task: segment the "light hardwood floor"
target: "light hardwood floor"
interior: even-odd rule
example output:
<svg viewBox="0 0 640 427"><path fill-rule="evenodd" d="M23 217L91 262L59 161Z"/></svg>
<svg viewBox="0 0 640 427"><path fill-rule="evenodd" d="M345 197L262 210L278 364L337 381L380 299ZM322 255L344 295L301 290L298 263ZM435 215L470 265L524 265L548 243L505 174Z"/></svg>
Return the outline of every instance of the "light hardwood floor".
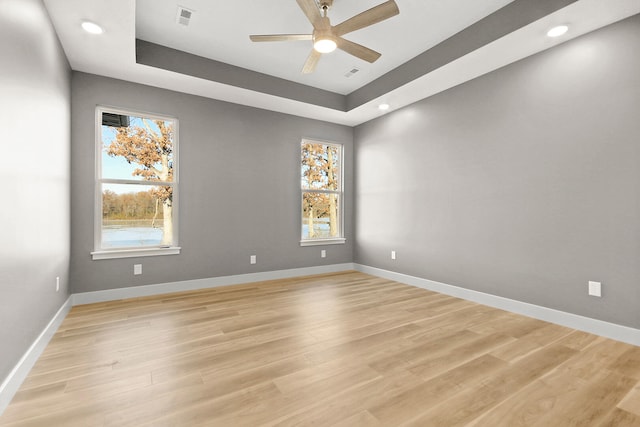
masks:
<svg viewBox="0 0 640 427"><path fill-rule="evenodd" d="M345 272L80 306L73 308L0 420L0 426L282 426L305 425L360 426L640 426L640 348L634 346L356 272Z"/></svg>

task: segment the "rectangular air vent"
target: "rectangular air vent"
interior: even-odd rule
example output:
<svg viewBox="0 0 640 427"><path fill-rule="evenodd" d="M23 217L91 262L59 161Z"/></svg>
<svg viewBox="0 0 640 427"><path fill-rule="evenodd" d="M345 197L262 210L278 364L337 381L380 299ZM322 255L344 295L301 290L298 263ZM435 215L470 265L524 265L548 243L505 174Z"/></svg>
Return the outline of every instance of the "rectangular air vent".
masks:
<svg viewBox="0 0 640 427"><path fill-rule="evenodd" d="M357 69L359 68L354 67L346 73L343 75L348 78L352 76L361 70Z"/></svg>
<svg viewBox="0 0 640 427"><path fill-rule="evenodd" d="M191 10L181 6L178 6L177 11L176 23L186 26L188 26L193 13L193 10Z"/></svg>

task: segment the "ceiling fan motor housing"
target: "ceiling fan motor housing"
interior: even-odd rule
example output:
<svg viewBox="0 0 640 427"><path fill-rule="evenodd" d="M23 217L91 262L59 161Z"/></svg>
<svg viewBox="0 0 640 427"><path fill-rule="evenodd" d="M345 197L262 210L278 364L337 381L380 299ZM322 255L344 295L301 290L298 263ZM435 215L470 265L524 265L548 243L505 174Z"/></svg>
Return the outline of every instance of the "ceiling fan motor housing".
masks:
<svg viewBox="0 0 640 427"><path fill-rule="evenodd" d="M337 39L333 33L331 29L331 25L328 17L324 16L326 17L322 17L319 23L314 29L313 34L313 38L314 48L319 52L323 53L327 53L331 52L336 49L337 43Z"/></svg>
<svg viewBox="0 0 640 427"><path fill-rule="evenodd" d="M332 34L330 30L324 29L315 29L313 33L313 40L314 42L318 40L331 40L335 42L336 41L336 37Z"/></svg>

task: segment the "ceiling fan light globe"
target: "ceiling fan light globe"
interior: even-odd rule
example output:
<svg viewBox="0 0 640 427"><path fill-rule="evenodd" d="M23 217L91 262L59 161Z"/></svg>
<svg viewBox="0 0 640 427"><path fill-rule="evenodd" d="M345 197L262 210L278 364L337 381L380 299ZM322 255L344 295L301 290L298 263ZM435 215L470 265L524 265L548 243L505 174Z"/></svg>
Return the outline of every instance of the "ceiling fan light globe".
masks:
<svg viewBox="0 0 640 427"><path fill-rule="evenodd" d="M317 39L314 43L314 49L319 52L322 53L328 53L332 52L336 49L337 45L336 42L330 39Z"/></svg>

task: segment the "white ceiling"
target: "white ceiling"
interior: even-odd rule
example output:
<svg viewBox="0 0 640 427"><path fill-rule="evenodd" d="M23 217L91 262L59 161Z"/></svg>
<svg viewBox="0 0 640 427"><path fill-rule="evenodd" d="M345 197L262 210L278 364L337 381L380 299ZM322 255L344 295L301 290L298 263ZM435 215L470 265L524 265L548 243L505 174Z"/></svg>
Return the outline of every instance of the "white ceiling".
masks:
<svg viewBox="0 0 640 427"><path fill-rule="evenodd" d="M255 0L250 2L198 0L136 0L136 34L140 39L252 70L338 93L347 94L393 69L514 0L397 0L400 14L380 23L349 34L345 38L380 52L382 56L372 65L339 50L323 55L314 74L302 75L301 69L311 49L312 41L254 43L249 40L249 34L311 34L313 28L294 0ZM328 14L333 26L384 1L384 0L335 0ZM176 23L177 4L195 11L188 27ZM360 72L349 78L343 75L355 66Z"/></svg>
<svg viewBox="0 0 640 427"><path fill-rule="evenodd" d="M640 0L580 0L486 45L447 64L348 111L342 111L194 77L136 63L135 37L152 42L274 76L345 94L384 74L506 4L509 0L397 0L401 15L344 37L383 53L375 64L368 64L339 51L324 56L314 74L303 77L299 72L310 50L310 42L251 43L248 34L293 33L308 33L311 27L294 0L254 0L249 2L232 0L44 0L72 68L76 70L261 108L353 126L385 114L377 109L378 102L390 102L392 111L540 51L640 12ZM334 24L382 2L382 0L337 0L329 14ZM179 26L175 21L178 4L196 11L189 27ZM552 39L545 37L546 29L561 23L570 24L570 31L563 37ZM91 20L103 26L105 33L98 36L86 34L80 27L82 20ZM354 65L363 70L350 80L341 76Z"/></svg>

